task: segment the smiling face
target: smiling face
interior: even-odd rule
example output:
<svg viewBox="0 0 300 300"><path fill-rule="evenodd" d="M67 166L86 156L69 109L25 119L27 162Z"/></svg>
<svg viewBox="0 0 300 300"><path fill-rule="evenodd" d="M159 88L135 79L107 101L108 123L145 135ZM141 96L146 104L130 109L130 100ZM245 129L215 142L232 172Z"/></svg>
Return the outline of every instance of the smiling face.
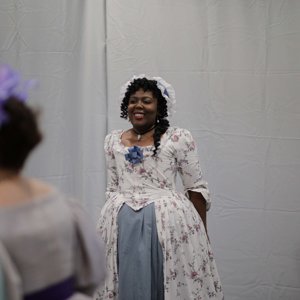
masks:
<svg viewBox="0 0 300 300"><path fill-rule="evenodd" d="M142 131L146 130L155 124L157 115L157 99L153 95L152 91L145 91L142 89L140 89L129 97L128 108L128 116L130 121L135 129Z"/></svg>

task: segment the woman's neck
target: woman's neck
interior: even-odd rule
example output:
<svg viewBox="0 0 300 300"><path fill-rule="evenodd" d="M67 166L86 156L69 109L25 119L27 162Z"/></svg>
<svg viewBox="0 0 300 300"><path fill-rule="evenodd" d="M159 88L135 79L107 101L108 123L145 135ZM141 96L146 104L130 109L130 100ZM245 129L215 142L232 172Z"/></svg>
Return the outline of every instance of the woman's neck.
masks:
<svg viewBox="0 0 300 300"><path fill-rule="evenodd" d="M143 135L144 134L150 131L155 128L156 124L152 124L152 125L145 127L134 127L133 125L132 129L135 133Z"/></svg>
<svg viewBox="0 0 300 300"><path fill-rule="evenodd" d="M140 141L145 134L151 131L155 128L156 124L151 125L150 127L141 129L142 128L137 128L133 127L132 129L133 131L137 136L137 140Z"/></svg>
<svg viewBox="0 0 300 300"><path fill-rule="evenodd" d="M0 182L4 181L13 180L19 179L21 177L20 173L14 170L0 169Z"/></svg>

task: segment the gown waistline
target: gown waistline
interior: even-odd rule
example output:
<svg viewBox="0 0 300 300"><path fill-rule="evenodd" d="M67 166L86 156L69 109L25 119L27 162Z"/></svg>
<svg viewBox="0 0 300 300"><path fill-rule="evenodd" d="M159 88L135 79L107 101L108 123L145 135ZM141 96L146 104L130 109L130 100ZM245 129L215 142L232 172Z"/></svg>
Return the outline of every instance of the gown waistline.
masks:
<svg viewBox="0 0 300 300"><path fill-rule="evenodd" d="M32 292L24 296L23 300L55 300L53 299L60 300L65 300L72 296L74 293L74 277L70 277L60 282L50 286L38 291Z"/></svg>

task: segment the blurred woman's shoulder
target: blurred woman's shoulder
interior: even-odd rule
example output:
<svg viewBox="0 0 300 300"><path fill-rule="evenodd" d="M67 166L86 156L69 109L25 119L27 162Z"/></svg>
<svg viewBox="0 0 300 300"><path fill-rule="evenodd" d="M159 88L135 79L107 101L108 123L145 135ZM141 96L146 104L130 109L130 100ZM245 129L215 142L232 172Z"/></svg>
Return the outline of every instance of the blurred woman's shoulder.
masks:
<svg viewBox="0 0 300 300"><path fill-rule="evenodd" d="M30 178L29 181L33 194L38 198L43 196L47 196L48 194L53 193L56 189L55 187L50 184L38 179L34 178Z"/></svg>
<svg viewBox="0 0 300 300"><path fill-rule="evenodd" d="M17 205L25 204L34 201L42 200L55 192L57 190L53 186L45 182L34 178L20 177L13 180L9 180L0 182L0 207L7 207Z"/></svg>

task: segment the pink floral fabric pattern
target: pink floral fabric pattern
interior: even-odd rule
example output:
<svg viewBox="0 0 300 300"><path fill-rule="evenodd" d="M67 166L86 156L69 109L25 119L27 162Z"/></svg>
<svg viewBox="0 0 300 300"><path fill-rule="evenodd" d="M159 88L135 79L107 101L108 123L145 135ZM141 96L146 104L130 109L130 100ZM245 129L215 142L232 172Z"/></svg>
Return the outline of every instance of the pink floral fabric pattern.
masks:
<svg viewBox="0 0 300 300"><path fill-rule="evenodd" d="M154 201L158 234L164 257L164 276L165 300L171 300L175 299L186 300L195 299L199 300L212 299L223 299L223 293L213 254L202 221L190 200L184 194L176 190L176 177L178 173L181 177L185 191L194 191L202 193L207 203L207 210L210 206L210 195L207 187L207 183L203 181L195 143L189 131L181 128L170 127L162 137L157 157L152 156L153 146L142 147L144 157L142 163L134 165L125 160L124 156L128 148L121 143L122 130L114 131L106 137L104 146L106 155L107 167L107 189L106 196L107 200L102 210L97 227L107 246L107 266L108 276L104 288L98 291L96 299L118 299L117 240L117 218L120 207L125 203L135 210L141 209Z"/></svg>

